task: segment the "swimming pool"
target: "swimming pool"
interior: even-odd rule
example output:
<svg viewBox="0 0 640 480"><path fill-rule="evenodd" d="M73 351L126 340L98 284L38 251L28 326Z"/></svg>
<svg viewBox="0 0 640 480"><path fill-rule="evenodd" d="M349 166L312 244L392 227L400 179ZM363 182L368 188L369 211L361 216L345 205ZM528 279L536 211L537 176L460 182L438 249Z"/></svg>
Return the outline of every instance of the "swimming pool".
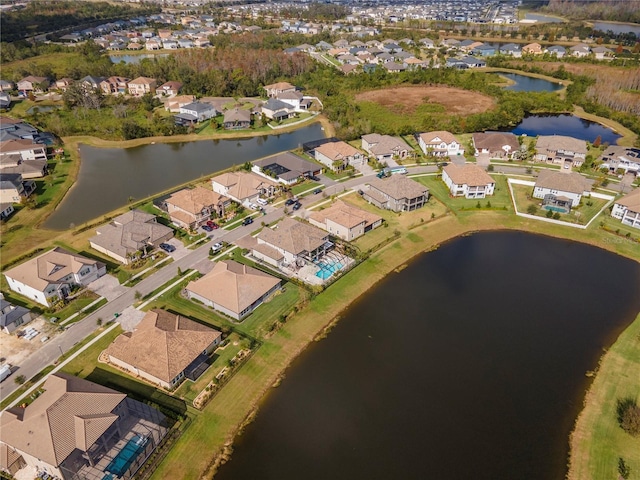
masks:
<svg viewBox="0 0 640 480"><path fill-rule="evenodd" d="M344 266L343 264L337 261L333 260L326 260L315 263L319 268L315 275L323 280L325 280L332 276L333 274L343 268Z"/></svg>
<svg viewBox="0 0 640 480"><path fill-rule="evenodd" d="M112 473L118 477L120 477L128 470L130 466L144 448L147 442L146 438L139 435L136 435L128 441L124 447L118 454L109 464L106 468L105 471Z"/></svg>
<svg viewBox="0 0 640 480"><path fill-rule="evenodd" d="M543 207L544 209L556 212L563 213L567 213L568 210L565 208L547 205Z"/></svg>

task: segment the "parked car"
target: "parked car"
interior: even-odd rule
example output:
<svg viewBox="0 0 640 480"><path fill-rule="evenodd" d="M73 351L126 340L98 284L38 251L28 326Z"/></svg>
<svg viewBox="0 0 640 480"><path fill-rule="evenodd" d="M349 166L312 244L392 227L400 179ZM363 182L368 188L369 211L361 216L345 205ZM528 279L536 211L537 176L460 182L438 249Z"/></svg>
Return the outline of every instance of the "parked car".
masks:
<svg viewBox="0 0 640 480"><path fill-rule="evenodd" d="M224 247L222 243L216 243L211 247L212 253L216 253L222 249Z"/></svg>
<svg viewBox="0 0 640 480"><path fill-rule="evenodd" d="M261 198L257 198L256 202L260 205L262 206L266 206L268 203L266 199Z"/></svg>
<svg viewBox="0 0 640 480"><path fill-rule="evenodd" d="M300 202L296 202L293 206L294 207L292 207L294 211L295 211L301 208L301 206L302 206Z"/></svg>
<svg viewBox="0 0 640 480"><path fill-rule="evenodd" d="M292 205L296 203L296 200L291 198L290 198L285 201L285 205L288 206Z"/></svg>
<svg viewBox="0 0 640 480"><path fill-rule="evenodd" d="M242 225L245 226L253 223L253 218L251 217L247 217L242 221Z"/></svg>
<svg viewBox="0 0 640 480"><path fill-rule="evenodd" d="M248 204L249 208L250 208L254 210L258 210L258 205L257 205L253 203L250 203Z"/></svg>
<svg viewBox="0 0 640 480"><path fill-rule="evenodd" d="M214 229L208 225L204 224L206 225L202 225L202 229L206 231L206 232L210 232Z"/></svg>
<svg viewBox="0 0 640 480"><path fill-rule="evenodd" d="M210 220L206 222L206 225L210 227L215 230L219 228L218 224Z"/></svg>
<svg viewBox="0 0 640 480"><path fill-rule="evenodd" d="M313 194L318 194L322 192L322 189L320 188L316 188L313 192Z"/></svg>
<svg viewBox="0 0 640 480"><path fill-rule="evenodd" d="M320 181L320 178L314 175L311 175L310 177L309 175L309 179L313 181L318 182Z"/></svg>
<svg viewBox="0 0 640 480"><path fill-rule="evenodd" d="M176 249L176 247L170 244L165 243L161 243L159 246L159 248L168 253L174 252Z"/></svg>

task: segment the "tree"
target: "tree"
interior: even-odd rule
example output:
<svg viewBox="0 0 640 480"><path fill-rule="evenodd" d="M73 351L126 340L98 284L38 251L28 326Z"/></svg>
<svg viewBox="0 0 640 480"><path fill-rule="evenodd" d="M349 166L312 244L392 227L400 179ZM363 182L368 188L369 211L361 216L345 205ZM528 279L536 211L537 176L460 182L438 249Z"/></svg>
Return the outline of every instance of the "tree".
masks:
<svg viewBox="0 0 640 480"><path fill-rule="evenodd" d="M22 385L25 383L26 379L27 378L23 375L19 375L15 378L14 382L18 385Z"/></svg>
<svg viewBox="0 0 640 480"><path fill-rule="evenodd" d="M530 204L527 209L527 213L531 215L535 215L537 212L537 208L535 205L531 204Z"/></svg>
<svg viewBox="0 0 640 480"><path fill-rule="evenodd" d="M622 400L619 400L617 408L618 420L620 427L628 434L635 437L640 436L640 408L633 399L626 399Z"/></svg>
<svg viewBox="0 0 640 480"><path fill-rule="evenodd" d="M552 218L554 213L552 210L547 210L546 214L545 214L547 218Z"/></svg>
<svg viewBox="0 0 640 480"><path fill-rule="evenodd" d="M625 460L621 457L619 457L618 462L618 471L622 479L627 480L629 477L631 472L631 468L626 464Z"/></svg>
<svg viewBox="0 0 640 480"><path fill-rule="evenodd" d="M97 326L101 326L103 323L103 319L99 317L98 319L97 317L96 324Z"/></svg>
<svg viewBox="0 0 640 480"><path fill-rule="evenodd" d="M600 147L601 143L602 143L602 139L600 135L598 135L594 141L593 144L594 147Z"/></svg>

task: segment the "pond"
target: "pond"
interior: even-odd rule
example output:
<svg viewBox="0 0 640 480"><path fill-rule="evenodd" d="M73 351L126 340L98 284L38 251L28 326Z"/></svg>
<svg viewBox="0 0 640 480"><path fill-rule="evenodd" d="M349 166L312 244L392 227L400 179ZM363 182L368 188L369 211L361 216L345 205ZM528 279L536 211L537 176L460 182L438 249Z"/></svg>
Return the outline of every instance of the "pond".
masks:
<svg viewBox="0 0 640 480"><path fill-rule="evenodd" d="M554 82L543 79L512 73L498 72L500 76L505 77L511 80L515 83L504 88L508 90L530 92L550 92L557 91L563 88L563 85L558 82Z"/></svg>
<svg viewBox="0 0 640 480"><path fill-rule="evenodd" d="M603 32L611 31L615 34L625 34L630 32L634 34L638 37L640 37L640 25L638 24L615 23L609 22L594 22L594 29L599 30Z"/></svg>
<svg viewBox="0 0 640 480"><path fill-rule="evenodd" d="M490 232L457 239L421 256L400 273L393 273L348 309L326 339L311 345L288 370L281 384L267 395L256 418L236 441L231 460L216 473L216 480L437 479L512 480L517 478L564 480L568 451L568 438L590 381L584 373L596 367L600 356L640 310L638 290L627 286L640 284L640 264L591 246L517 232Z"/></svg>
<svg viewBox="0 0 640 480"><path fill-rule="evenodd" d="M144 59L152 59L156 57L166 57L170 54L136 54L138 55L130 54L123 55L110 55L109 57L112 62L117 64L118 63L123 62L127 64L133 64L140 63Z"/></svg>
<svg viewBox="0 0 640 480"><path fill-rule="evenodd" d="M240 139L207 140L182 143L154 144L131 148L98 148L82 145L80 151L82 161L77 181L62 202L45 223L43 227L57 230L62 230L84 223L125 205L131 197L139 199L153 195L175 186L230 167L283 151L298 148L303 143L324 138L321 124L315 123L294 132Z"/></svg>
<svg viewBox="0 0 640 480"><path fill-rule="evenodd" d="M510 131L517 135L525 134L529 136L546 135L562 135L569 136L591 142L600 136L603 143L615 144L621 136L610 129L598 123L583 119L571 114L562 114L558 115L530 115L524 118L523 121Z"/></svg>
<svg viewBox="0 0 640 480"><path fill-rule="evenodd" d="M566 21L561 18L532 13L525 13L525 20L534 21L538 23L563 23Z"/></svg>
<svg viewBox="0 0 640 480"><path fill-rule="evenodd" d="M59 109L62 107L55 105L35 105L26 110L26 113L30 115L37 113L44 113Z"/></svg>

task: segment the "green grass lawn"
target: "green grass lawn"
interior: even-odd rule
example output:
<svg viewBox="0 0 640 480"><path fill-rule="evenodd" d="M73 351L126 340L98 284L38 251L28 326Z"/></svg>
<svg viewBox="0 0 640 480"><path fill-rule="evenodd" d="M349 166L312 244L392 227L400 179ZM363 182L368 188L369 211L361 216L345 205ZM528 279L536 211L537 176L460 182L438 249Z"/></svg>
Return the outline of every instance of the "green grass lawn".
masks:
<svg viewBox="0 0 640 480"><path fill-rule="evenodd" d="M291 188L291 192L295 195L298 195L303 192L312 189L322 186L322 184L317 182L314 182L309 180L305 180L305 181L299 183L295 185Z"/></svg>
<svg viewBox="0 0 640 480"><path fill-rule="evenodd" d="M622 224L621 221L614 218L609 215L607 210L598 220L598 226L603 229L608 231L608 233L615 234L620 237L619 241L622 241L626 240L626 235L630 235L628 238L640 241L640 229L635 228ZM618 241L618 240L611 240L614 241Z"/></svg>
<svg viewBox="0 0 640 480"><path fill-rule="evenodd" d="M61 78L66 76L70 76L72 71L79 67L88 67L89 60L80 53L64 52L47 54L7 63L2 65L2 78L19 80L23 73L34 70L34 66L41 67L45 66L50 67L56 78ZM87 68L82 69L87 71Z"/></svg>
<svg viewBox="0 0 640 480"><path fill-rule="evenodd" d="M481 200L475 199L467 199L463 197L451 197L449 190L441 178L434 176L428 176L416 177L413 179L428 187L431 195L435 197L449 208L457 213L462 213L470 211L477 211L478 201L480 204L480 209L495 209L513 211L512 204L505 176L499 175L492 175L496 183L494 194ZM490 201L490 207L487 205Z"/></svg>
<svg viewBox="0 0 640 480"><path fill-rule="evenodd" d="M622 457L631 470L631 479L640 479L640 438L635 438L625 432L619 425L617 418L618 401L630 399L640 402L640 339L640 314L631 326L623 332L601 361L596 377L586 397L584 409L578 419L571 441L572 451L568 478L572 480L618 478L618 459Z"/></svg>

